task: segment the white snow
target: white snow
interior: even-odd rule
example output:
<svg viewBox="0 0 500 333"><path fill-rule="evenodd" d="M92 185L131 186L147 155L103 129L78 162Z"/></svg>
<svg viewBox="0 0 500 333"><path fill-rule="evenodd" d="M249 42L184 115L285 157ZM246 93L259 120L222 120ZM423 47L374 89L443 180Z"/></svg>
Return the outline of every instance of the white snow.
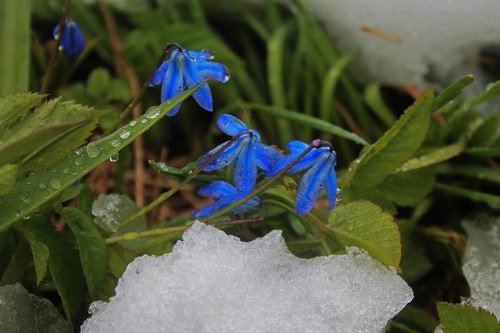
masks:
<svg viewBox="0 0 500 333"><path fill-rule="evenodd" d="M94 303L91 307L92 317L82 325L82 332L130 333L179 332L286 332L380 332L389 320L403 308L413 297L412 290L392 269L388 269L357 248L349 248L347 254L309 259L299 259L289 252L279 231L274 231L259 239L246 243L217 229L196 221L175 246L172 253L158 257L150 256L139 257L128 266L116 289L116 295L107 303Z"/></svg>
<svg viewBox="0 0 500 333"><path fill-rule="evenodd" d="M468 239L464 257L463 272L469 284L471 292L471 297L464 302L481 307L493 313L500 319L500 231L500 218L490 223L467 222L463 223L468 235Z"/></svg>
<svg viewBox="0 0 500 333"><path fill-rule="evenodd" d="M500 0L444 0L440 1L428 0L413 1L409 0L310 0L306 2L314 14L324 23L327 30L338 42L339 47L344 51L362 51L356 62L356 72L367 79L398 85L409 84L422 88L431 83L448 84L466 74L475 74L479 81L491 81L480 68L480 52L482 48L494 45L500 46ZM387 37L363 31L363 27L385 32L398 38Z"/></svg>

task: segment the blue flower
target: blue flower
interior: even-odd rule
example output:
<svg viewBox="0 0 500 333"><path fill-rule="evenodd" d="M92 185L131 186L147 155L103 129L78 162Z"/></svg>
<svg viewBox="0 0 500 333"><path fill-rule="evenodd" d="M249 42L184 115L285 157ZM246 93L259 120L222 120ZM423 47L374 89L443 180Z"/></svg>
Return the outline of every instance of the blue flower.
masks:
<svg viewBox="0 0 500 333"><path fill-rule="evenodd" d="M203 218L211 215L217 211L226 207L245 196L243 193L237 191L235 187L228 183L223 181L215 181L202 187L198 192L199 195L215 199L215 202L208 204L201 208L199 212L193 212L192 214L197 218ZM253 197L234 209L231 213L236 214L247 211L258 209L261 205L260 199L257 197Z"/></svg>
<svg viewBox="0 0 500 333"><path fill-rule="evenodd" d="M301 214L305 214L312 209L322 189L325 188L329 203L329 208L333 209L335 205L337 192L337 187L336 176L334 167L336 163L336 153L329 147L314 148L289 169L286 174L294 174L309 169L300 180L296 196L295 205L297 213ZM275 165L273 169L269 174L271 176L282 170L307 149L309 145L300 141L292 141L287 144L287 148L292 154L281 158Z"/></svg>
<svg viewBox="0 0 500 333"><path fill-rule="evenodd" d="M170 55L170 59L163 62L155 71L149 83L150 87L162 84L161 93L161 104L178 95L185 90L194 86L207 78L226 83L229 79L229 73L226 67L219 63L210 61L213 57L211 53L203 50L199 52L182 49L174 49ZM212 111L212 96L208 84L204 84L196 91L192 95L197 103L204 109L208 111ZM168 116L174 116L180 108L180 103L168 113Z"/></svg>
<svg viewBox="0 0 500 333"><path fill-rule="evenodd" d="M61 39L60 47L68 59L73 58L81 52L83 51L85 44L83 37L78 26L75 21L68 17L65 23ZM58 35L59 29L59 24L53 29L53 35L55 39Z"/></svg>
<svg viewBox="0 0 500 333"><path fill-rule="evenodd" d="M228 135L233 136L234 141L230 143L227 141L218 146L203 156L198 163L199 166L204 163L222 148L226 147L224 151L212 161L203 167L203 171L209 172L215 170L223 168L234 162L233 173L233 178L236 189L244 194L250 193L253 189L255 185L257 177L257 171L259 167L265 174L271 171L274 163L281 155L274 149L260 142L260 135L257 131L248 129L245 124L235 117L228 114L224 114L218 117L217 124L221 131Z"/></svg>

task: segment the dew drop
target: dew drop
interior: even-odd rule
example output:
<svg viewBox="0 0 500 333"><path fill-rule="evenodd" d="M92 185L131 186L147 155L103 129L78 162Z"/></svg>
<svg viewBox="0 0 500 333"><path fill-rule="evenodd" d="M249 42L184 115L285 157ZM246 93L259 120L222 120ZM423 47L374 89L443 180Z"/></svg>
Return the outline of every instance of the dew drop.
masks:
<svg viewBox="0 0 500 333"><path fill-rule="evenodd" d="M80 166L83 164L83 158L79 158L75 159L75 165Z"/></svg>
<svg viewBox="0 0 500 333"><path fill-rule="evenodd" d="M151 110L147 112L146 112L145 116L150 119L153 119L158 117L161 111L161 109L159 108L155 108Z"/></svg>
<svg viewBox="0 0 500 333"><path fill-rule="evenodd" d="M69 173L69 169L68 168L64 168L66 169L62 169L64 170L62 171L64 174L68 174Z"/></svg>
<svg viewBox="0 0 500 333"><path fill-rule="evenodd" d="M134 127L137 123L137 121L135 120L133 120L129 123L130 127Z"/></svg>
<svg viewBox="0 0 500 333"><path fill-rule="evenodd" d="M119 136L123 139L127 139L130 136L130 132L127 130L122 130L119 132Z"/></svg>
<svg viewBox="0 0 500 333"><path fill-rule="evenodd" d="M60 180L56 179L52 179L51 181L50 179L50 185L52 188L57 190L57 189L61 188L61 184L62 185Z"/></svg>
<svg viewBox="0 0 500 333"><path fill-rule="evenodd" d="M27 203L31 202L31 193L26 191L20 194L20 198L23 202Z"/></svg>
<svg viewBox="0 0 500 333"><path fill-rule="evenodd" d="M63 45L59 45L58 49L61 53L64 49Z"/></svg>
<svg viewBox="0 0 500 333"><path fill-rule="evenodd" d="M29 220L31 217L31 215L26 215L21 218L24 220Z"/></svg>
<svg viewBox="0 0 500 333"><path fill-rule="evenodd" d="M42 183L39 184L39 188L42 189L42 190L47 188L47 184L46 184L42 182Z"/></svg>
<svg viewBox="0 0 500 333"><path fill-rule="evenodd" d="M227 82L230 78L230 75L228 74L227 73L224 77L223 82L222 80L223 83Z"/></svg>
<svg viewBox="0 0 500 333"><path fill-rule="evenodd" d="M110 146L116 147L120 145L121 141L118 139L113 139L110 144L112 145Z"/></svg>
<svg viewBox="0 0 500 333"><path fill-rule="evenodd" d="M147 122L149 120L146 118L142 118L141 120L141 124L142 122L143 124Z"/></svg>
<svg viewBox="0 0 500 333"><path fill-rule="evenodd" d="M113 162L117 162L119 159L119 153L114 153L116 154L112 154L109 158L110 161Z"/></svg>
<svg viewBox="0 0 500 333"><path fill-rule="evenodd" d="M94 158L100 155L100 150L98 146L94 143L90 143L86 146L86 150L87 154L90 158Z"/></svg>

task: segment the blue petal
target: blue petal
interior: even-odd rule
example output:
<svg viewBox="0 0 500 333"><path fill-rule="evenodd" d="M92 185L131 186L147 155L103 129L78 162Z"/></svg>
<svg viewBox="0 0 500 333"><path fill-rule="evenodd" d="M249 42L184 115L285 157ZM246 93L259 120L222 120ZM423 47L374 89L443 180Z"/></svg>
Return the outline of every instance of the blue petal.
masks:
<svg viewBox="0 0 500 333"><path fill-rule="evenodd" d="M301 141L295 140L288 142L288 145L287 143L286 147L292 154L299 154L301 153L308 148L309 145Z"/></svg>
<svg viewBox="0 0 500 333"><path fill-rule="evenodd" d="M243 141L241 150L237 157L233 171L233 179L236 189L241 192L245 194L250 193L253 189L255 185L257 177L257 167L255 155L255 144L254 140L248 137L242 137Z"/></svg>
<svg viewBox="0 0 500 333"><path fill-rule="evenodd" d="M233 212L235 214L249 211L257 209L261 206L261 202L259 198L255 196L255 197L250 198L250 199L234 209Z"/></svg>
<svg viewBox="0 0 500 333"><path fill-rule="evenodd" d="M209 216L213 214L217 211L231 204L236 199L232 196L228 196L214 202L206 205L203 207L197 212L193 212L192 214L197 218L201 218Z"/></svg>
<svg viewBox="0 0 500 333"><path fill-rule="evenodd" d="M224 181L215 181L202 187L197 192L199 196L214 198L216 201L226 196L235 196L237 192L236 191L235 187L228 183Z"/></svg>
<svg viewBox="0 0 500 333"><path fill-rule="evenodd" d="M323 155L321 159L308 171L305 174L302 178L299 184L298 190L296 195L295 206L297 213L301 214L305 214L312 209L324 185L325 179L332 166L330 156Z"/></svg>
<svg viewBox="0 0 500 333"><path fill-rule="evenodd" d="M68 19L65 24L60 44L62 48L65 55L70 59L74 57L80 53L84 49L85 43L83 37L77 24L72 19ZM54 29L53 34L55 39L59 31L59 24Z"/></svg>
<svg viewBox="0 0 500 333"><path fill-rule="evenodd" d="M337 184L335 171L334 166L334 158L330 157L333 161L330 162L331 166L332 167L328 166L329 170L325 180L325 185L327 196L329 203L329 209L331 210L335 207L337 192Z"/></svg>
<svg viewBox="0 0 500 333"><path fill-rule="evenodd" d="M214 80L224 83L228 81L230 77L228 69L223 65L219 63L215 62L207 61L193 63L203 78L204 79L208 78Z"/></svg>
<svg viewBox="0 0 500 333"><path fill-rule="evenodd" d="M203 167L203 171L209 172L215 170L225 167L235 160L242 147L242 138L241 138L234 142L228 147L216 158L212 162L208 164ZM198 163L198 166L202 164L226 145L228 141L226 141L210 151L202 157Z"/></svg>
<svg viewBox="0 0 500 333"><path fill-rule="evenodd" d="M217 121L217 125L222 132L228 135L233 136L239 135L241 133L248 130L247 126L241 121L237 118L229 114L223 114L218 117Z"/></svg>
<svg viewBox="0 0 500 333"><path fill-rule="evenodd" d="M149 86L152 87L161 84L167 72L169 65L170 60L166 60L157 68L152 77L149 83Z"/></svg>
<svg viewBox="0 0 500 333"><path fill-rule="evenodd" d="M203 79L201 75L194 65L192 60L183 52L182 60L184 60L184 80L185 84L189 89L195 86L199 83L203 81ZM200 88L195 91L192 95L196 102L204 109L208 111L212 111L212 96L208 84L204 83Z"/></svg>
<svg viewBox="0 0 500 333"><path fill-rule="evenodd" d="M280 159L281 155L277 150L267 145L257 142L255 149L255 153L257 162L257 166L267 175L273 168L274 164Z"/></svg>
<svg viewBox="0 0 500 333"><path fill-rule="evenodd" d="M181 70L180 65L178 60L179 54L173 54L170 60L170 63L167 70L162 83L161 96L161 104L181 93L184 89L183 79ZM178 111L180 107L180 103L168 113L168 116L174 116Z"/></svg>
<svg viewBox="0 0 500 333"><path fill-rule="evenodd" d="M200 52L189 50L191 51L187 51L189 56L195 61L205 61L213 59L213 55L212 53L205 50L198 51Z"/></svg>

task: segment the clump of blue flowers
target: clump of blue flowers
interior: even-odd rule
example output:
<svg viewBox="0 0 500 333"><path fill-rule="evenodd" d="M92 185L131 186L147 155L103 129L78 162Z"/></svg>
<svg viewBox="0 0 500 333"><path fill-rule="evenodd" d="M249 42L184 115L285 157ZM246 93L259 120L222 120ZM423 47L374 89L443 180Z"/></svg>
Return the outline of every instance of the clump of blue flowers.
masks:
<svg viewBox="0 0 500 333"><path fill-rule="evenodd" d="M316 202L321 191L325 187L330 209L335 207L337 192L337 185L335 169L336 159L336 153L330 143L319 140L314 140L312 144L314 148L308 152L294 164L291 167L285 174L293 174L308 170L301 179L297 191L295 203L295 208L298 214L305 214L311 210ZM269 176L275 175L289 165L308 149L309 145L300 141L292 141L287 144L287 148L291 153L287 156L280 159L275 165Z"/></svg>
<svg viewBox="0 0 500 333"><path fill-rule="evenodd" d="M68 17L65 22L64 27L62 33L60 44L60 48L63 52L67 58L71 59L78 55L78 54L82 52L85 46L85 42L78 26L75 21ZM59 24L53 29L53 34L54 38L57 38L59 31Z"/></svg>
<svg viewBox="0 0 500 333"><path fill-rule="evenodd" d="M295 208L298 214L305 214L313 208L323 188L326 189L330 209L334 209L337 193L337 186L335 170L336 154L329 142L315 140L309 145L300 141L290 141L287 146L291 154L284 156L275 149L260 142L260 136L258 132L250 129L242 122L233 116L225 114L220 116L217 121L218 126L225 134L233 136L231 140L223 143L202 157L198 164L205 171L211 171L233 165L233 178L234 186L225 182L214 182L200 189L199 195L213 198L217 201L202 208L198 213L194 213L194 217L205 217L245 197L253 191L256 183L258 169L262 170L263 174L268 177L273 177L281 173L290 174L300 173L307 170L300 181L296 195ZM249 201L235 209L233 213L257 209L260 203L257 197L252 197Z"/></svg>
<svg viewBox="0 0 500 333"><path fill-rule="evenodd" d="M161 84L161 104L178 95L185 90L194 86L206 79L210 79L225 83L229 80L229 72L225 66L219 63L211 61L214 57L211 53L205 50L198 51L188 51L176 45L176 47L170 54L170 58L162 63L154 73L149 83L150 86L155 86ZM211 92L209 86L205 83L197 90L192 95L199 106L208 111L213 111L213 104ZM180 103L168 113L168 116L174 116L179 111Z"/></svg>

